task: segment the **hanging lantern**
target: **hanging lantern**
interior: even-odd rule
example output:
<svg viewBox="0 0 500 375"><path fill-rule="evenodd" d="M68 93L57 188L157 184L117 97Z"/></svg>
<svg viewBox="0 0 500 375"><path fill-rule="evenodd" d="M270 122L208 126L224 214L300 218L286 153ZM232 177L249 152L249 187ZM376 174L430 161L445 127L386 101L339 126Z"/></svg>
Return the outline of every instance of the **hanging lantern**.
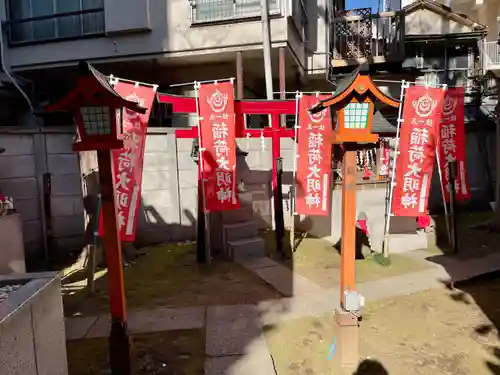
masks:
<svg viewBox="0 0 500 375"><path fill-rule="evenodd" d="M76 87L64 98L58 102L46 108L46 112L67 111L72 111L77 128L76 138L72 148L76 151L119 149L123 147L123 135L122 112L123 108L142 114L147 111L137 103L126 99L119 95L108 81L108 77L98 71L86 62L80 62L80 68L83 76L78 80Z"/></svg>

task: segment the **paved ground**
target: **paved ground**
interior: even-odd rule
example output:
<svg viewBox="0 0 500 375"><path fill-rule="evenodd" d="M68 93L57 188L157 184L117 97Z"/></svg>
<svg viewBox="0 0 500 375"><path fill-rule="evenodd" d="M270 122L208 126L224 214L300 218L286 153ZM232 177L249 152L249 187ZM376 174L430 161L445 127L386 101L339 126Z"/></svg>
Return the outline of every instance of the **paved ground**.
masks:
<svg viewBox="0 0 500 375"><path fill-rule="evenodd" d="M206 327L206 375L246 375L246 371L252 371L248 374L271 375L276 374L271 356L262 332L262 327L288 319L325 314L338 306L339 296L339 288L325 290L303 277L294 274L288 269L267 258L240 263L246 268L254 272L281 292L289 297L281 299L262 302L256 305L241 305L171 309L160 309L152 311L130 311L129 316L129 327L132 332L148 332ZM369 301L378 300L440 287L445 283L467 279L477 275L494 271L500 269L500 253L495 253L485 257L469 260L446 259L442 264L433 263L430 269L409 274L358 284L358 291ZM66 318L66 331L68 339L76 339L108 336L109 320L107 315L90 317ZM428 262L429 253L424 251L416 251L406 255L419 261Z"/></svg>

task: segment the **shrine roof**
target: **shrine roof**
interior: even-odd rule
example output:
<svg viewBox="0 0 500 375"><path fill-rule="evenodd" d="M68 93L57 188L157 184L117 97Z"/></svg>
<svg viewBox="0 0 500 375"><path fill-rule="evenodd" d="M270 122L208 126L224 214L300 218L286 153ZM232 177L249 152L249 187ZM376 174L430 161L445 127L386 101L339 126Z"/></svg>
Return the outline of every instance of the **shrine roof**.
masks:
<svg viewBox="0 0 500 375"><path fill-rule="evenodd" d="M45 109L46 113L61 111L63 111L81 101L81 96L90 95L88 89L89 83L94 91L96 91L95 82L114 98L119 100L114 102L119 104L121 106L142 114L146 113L147 109L143 107L133 100L129 100L120 95L113 87L109 81L109 77L100 72L87 62L85 61L80 61L79 66L81 73L81 78L77 83L76 87L62 98L53 104L48 105ZM95 79L89 82L89 77Z"/></svg>
<svg viewBox="0 0 500 375"><path fill-rule="evenodd" d="M131 104L134 108L129 108L134 110L139 113L145 113L148 109L144 108L137 103L129 100L125 98L115 91L109 80L109 77L104 74L100 72L89 63L85 61L80 61L79 66L83 74L90 74L94 76L94 77L99 83L102 87L112 95Z"/></svg>
<svg viewBox="0 0 500 375"><path fill-rule="evenodd" d="M316 105L308 110L312 113L316 113L321 111L330 106L337 104L356 93L363 95L370 92L375 98L375 100L383 103L392 107L399 107L399 100L395 99L381 91L371 78L369 74L369 65L365 63L358 66L350 73L341 77L337 83L336 89L333 95L320 101Z"/></svg>

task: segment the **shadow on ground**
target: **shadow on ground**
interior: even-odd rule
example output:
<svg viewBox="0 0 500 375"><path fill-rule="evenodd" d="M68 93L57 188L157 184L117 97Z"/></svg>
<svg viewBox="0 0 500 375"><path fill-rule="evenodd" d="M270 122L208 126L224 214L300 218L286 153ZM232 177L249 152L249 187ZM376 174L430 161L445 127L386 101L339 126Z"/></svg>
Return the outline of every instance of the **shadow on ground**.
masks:
<svg viewBox="0 0 500 375"><path fill-rule="evenodd" d="M478 306L490 323L480 325L474 328L474 336L486 346L492 358L485 361L490 374L500 375L500 345L490 343L495 339L500 340L500 271L493 272L481 275L462 281L452 281L457 277L475 260L499 252L500 233L491 229L489 224L493 216L491 210L482 212L460 212L457 219L458 237L458 254L452 254L446 234L444 217L440 216L436 221L437 242L435 250L436 254L427 259L444 267L450 275L451 279L442 281L449 291L449 295L452 300L467 305L474 304ZM460 260L463 267L451 267L450 259Z"/></svg>

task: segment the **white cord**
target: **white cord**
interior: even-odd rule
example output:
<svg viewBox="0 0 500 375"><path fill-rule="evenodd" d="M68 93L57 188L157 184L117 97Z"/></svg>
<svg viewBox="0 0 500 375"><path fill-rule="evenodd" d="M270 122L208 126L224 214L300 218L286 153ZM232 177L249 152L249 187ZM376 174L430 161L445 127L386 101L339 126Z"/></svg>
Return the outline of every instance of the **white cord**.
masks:
<svg viewBox="0 0 500 375"><path fill-rule="evenodd" d="M5 63L4 45L3 40L4 35L3 31L0 35L0 53L1 65L4 72L16 88L21 94L25 99L29 106L31 111L31 114L34 114L34 109L32 104L31 101L28 96L22 89L18 84L14 78L10 73Z"/></svg>

